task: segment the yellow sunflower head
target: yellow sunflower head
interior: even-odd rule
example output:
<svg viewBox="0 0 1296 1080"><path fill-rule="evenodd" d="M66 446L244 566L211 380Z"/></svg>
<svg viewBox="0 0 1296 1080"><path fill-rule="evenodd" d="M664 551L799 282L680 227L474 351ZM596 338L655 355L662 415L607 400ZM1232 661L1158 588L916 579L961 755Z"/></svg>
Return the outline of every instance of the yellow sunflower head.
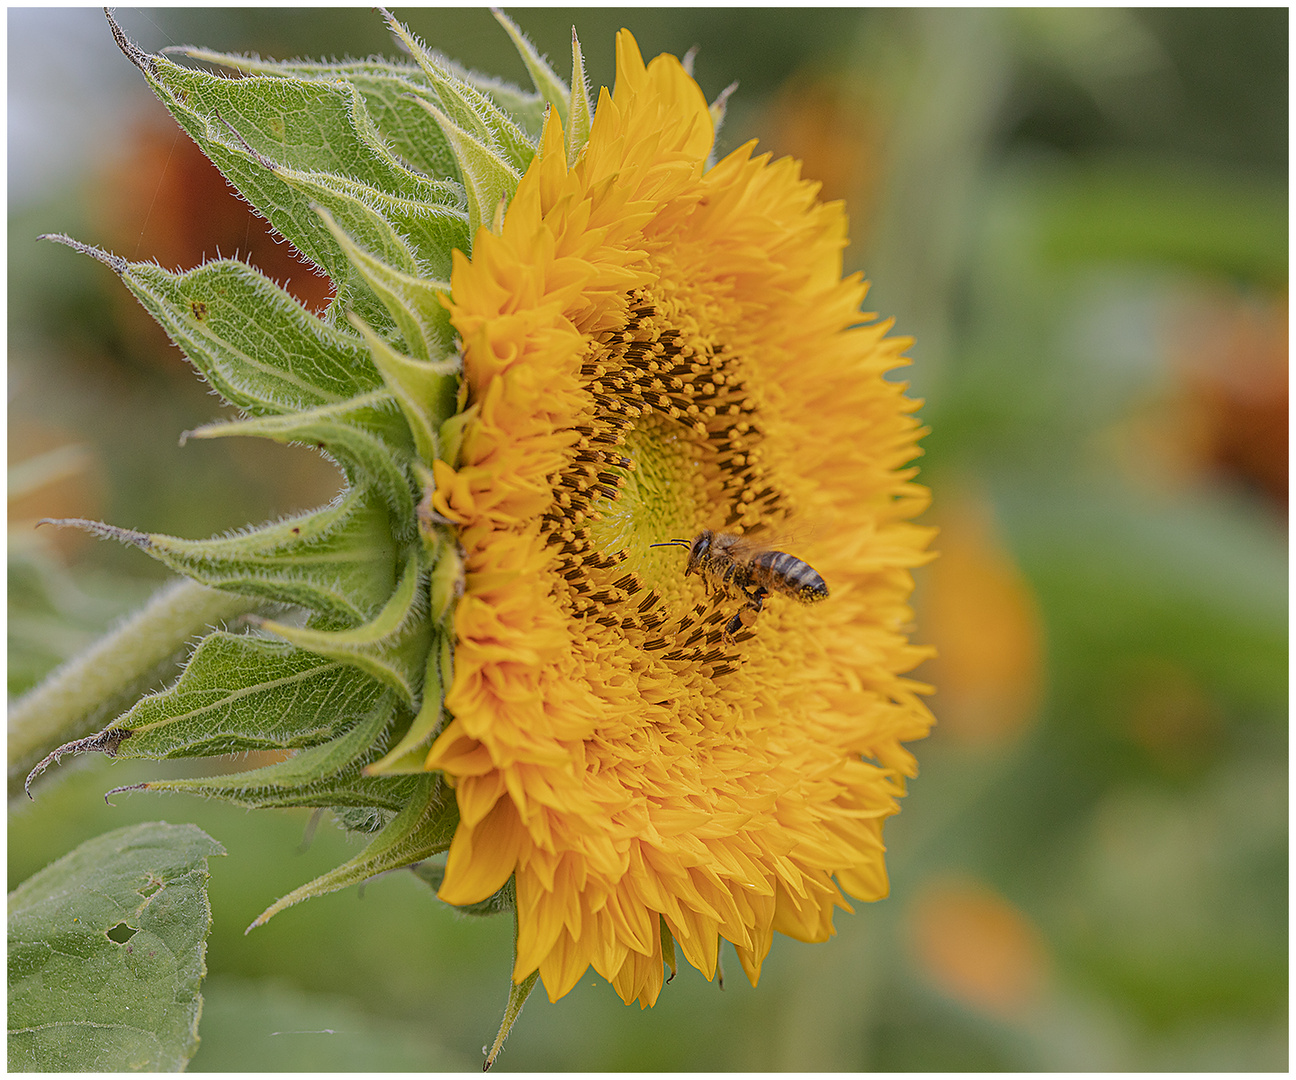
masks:
<svg viewBox="0 0 1296 1080"><path fill-rule="evenodd" d="M470 260L455 252L450 314L462 341L467 410L457 469L437 461L434 507L459 527L467 584L455 614L455 675L444 704L451 718L426 760L454 782L460 816L439 896L458 906L484 900L515 876L518 930L515 982L538 971L552 1000L568 992L591 964L628 1001L655 1002L676 941L691 964L713 976L720 938L730 940L753 983L776 930L806 942L831 935L833 908L886 895L881 829L916 767L903 742L925 736L932 719L906 673L928 653L906 639L911 568L924 561L930 531L909 522L928 502L910 467L920 430L902 385L884 379L909 343L859 311L867 283L841 272L847 233L842 205L821 203L794 161L756 157L748 144L707 170L715 130L702 92L673 56L644 64L632 35L619 33L615 92L601 91L586 148L571 166L555 114L497 230L480 230Z"/></svg>

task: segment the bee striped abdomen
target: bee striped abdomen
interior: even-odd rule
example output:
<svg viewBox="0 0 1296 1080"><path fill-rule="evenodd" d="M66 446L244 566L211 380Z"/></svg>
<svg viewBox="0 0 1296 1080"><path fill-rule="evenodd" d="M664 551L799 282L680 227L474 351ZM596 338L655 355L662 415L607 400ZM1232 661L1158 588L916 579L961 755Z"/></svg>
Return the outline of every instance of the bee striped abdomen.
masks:
<svg viewBox="0 0 1296 1080"><path fill-rule="evenodd" d="M776 551L765 551L756 556L752 562L760 577L765 579L762 583L769 589L791 595L803 602L808 603L827 598L828 588L822 576L806 562L788 553Z"/></svg>

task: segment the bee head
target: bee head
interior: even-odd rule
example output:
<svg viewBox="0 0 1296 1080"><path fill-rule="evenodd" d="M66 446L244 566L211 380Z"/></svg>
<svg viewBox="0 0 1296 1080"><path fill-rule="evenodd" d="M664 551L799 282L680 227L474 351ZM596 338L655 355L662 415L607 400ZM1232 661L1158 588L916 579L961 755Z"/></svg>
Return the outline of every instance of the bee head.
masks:
<svg viewBox="0 0 1296 1080"><path fill-rule="evenodd" d="M694 571L699 560L704 557L707 550L709 548L712 534L710 530L705 530L692 540L677 538L664 542L649 545L650 547L673 546L680 546L689 552L689 559L685 572L686 576Z"/></svg>

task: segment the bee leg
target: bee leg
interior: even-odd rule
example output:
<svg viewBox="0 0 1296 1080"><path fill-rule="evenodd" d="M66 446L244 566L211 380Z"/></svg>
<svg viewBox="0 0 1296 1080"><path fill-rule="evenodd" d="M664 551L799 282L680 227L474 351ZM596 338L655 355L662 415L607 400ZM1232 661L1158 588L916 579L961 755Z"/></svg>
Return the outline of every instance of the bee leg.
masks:
<svg viewBox="0 0 1296 1080"><path fill-rule="evenodd" d="M769 595L768 590L763 586L757 585L749 589L741 587L743 594L747 599L754 613L758 613L762 610L764 598Z"/></svg>
<svg viewBox="0 0 1296 1080"><path fill-rule="evenodd" d="M749 627L754 623L757 615L763 609L763 601L769 594L765 587L757 585L749 589L743 586L738 586L748 602L747 606L740 608L726 625L723 635L724 641L728 644L733 644L734 635L742 628Z"/></svg>

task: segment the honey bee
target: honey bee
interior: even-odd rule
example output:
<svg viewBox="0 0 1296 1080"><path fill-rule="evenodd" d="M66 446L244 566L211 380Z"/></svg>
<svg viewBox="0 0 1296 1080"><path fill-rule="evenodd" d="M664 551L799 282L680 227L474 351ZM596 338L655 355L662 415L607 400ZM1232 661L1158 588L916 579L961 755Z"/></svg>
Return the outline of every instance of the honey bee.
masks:
<svg viewBox="0 0 1296 1080"><path fill-rule="evenodd" d="M708 593L715 590L728 595L740 594L747 602L726 625L724 635L729 641L744 624L749 625L762 609L765 598L773 592L790 596L803 603L814 603L827 598L829 590L822 576L806 562L788 553L760 546L759 540L734 533L704 530L692 540L674 539L649 547L678 546L689 551L685 577L695 572L701 576Z"/></svg>

